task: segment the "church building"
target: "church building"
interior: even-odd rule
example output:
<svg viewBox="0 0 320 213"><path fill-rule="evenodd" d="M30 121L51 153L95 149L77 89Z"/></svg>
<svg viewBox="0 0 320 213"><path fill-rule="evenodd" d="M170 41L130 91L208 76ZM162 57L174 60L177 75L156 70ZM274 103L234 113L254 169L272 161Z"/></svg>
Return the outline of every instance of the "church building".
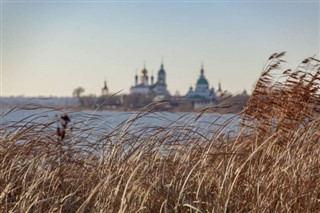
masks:
<svg viewBox="0 0 320 213"><path fill-rule="evenodd" d="M192 101L199 102L207 103L210 102L215 101L216 97L216 94L213 87L211 88L209 88L209 84L206 78L205 79L203 64L200 71L200 75L196 83L196 86L194 90L191 85L190 89L186 95L186 98Z"/></svg>
<svg viewBox="0 0 320 213"><path fill-rule="evenodd" d="M144 67L141 71L140 78L140 83L138 75L135 76L135 85L130 88L130 93L133 94L137 94L146 95L150 93L154 93L156 95L166 96L170 96L170 95L167 89L166 78L166 72L165 72L163 63L162 61L160 68L158 72L157 80L155 83L153 75L150 78L150 83L149 80L148 71L144 65Z"/></svg>

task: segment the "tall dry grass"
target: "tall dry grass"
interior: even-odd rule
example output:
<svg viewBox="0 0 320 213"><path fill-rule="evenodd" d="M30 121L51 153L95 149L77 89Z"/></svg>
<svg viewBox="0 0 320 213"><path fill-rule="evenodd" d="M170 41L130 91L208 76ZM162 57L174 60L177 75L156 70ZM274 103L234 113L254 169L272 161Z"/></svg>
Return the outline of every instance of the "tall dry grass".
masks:
<svg viewBox="0 0 320 213"><path fill-rule="evenodd" d="M93 127L73 124L66 115L46 123L33 122L23 123L19 122L1 126L0 161L0 212L7 212L320 212L320 155L319 130L320 120L318 115L319 103L319 61L314 58L307 58L295 71L287 70L279 75L274 75L283 61L284 52L271 56L243 113L242 126L237 134L229 138L222 129L214 134L203 134L191 127L171 125L155 128L146 128L131 132L136 121L147 113L152 113L148 107L138 113L132 118L110 131L101 131L98 135L94 135L95 141L88 139L94 131Z"/></svg>

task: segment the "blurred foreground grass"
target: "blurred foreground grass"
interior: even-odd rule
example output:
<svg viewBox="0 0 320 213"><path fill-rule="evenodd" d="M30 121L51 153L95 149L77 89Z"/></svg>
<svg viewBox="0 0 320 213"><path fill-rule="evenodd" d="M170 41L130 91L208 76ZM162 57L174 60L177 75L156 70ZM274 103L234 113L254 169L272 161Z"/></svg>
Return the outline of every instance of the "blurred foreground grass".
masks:
<svg viewBox="0 0 320 213"><path fill-rule="evenodd" d="M242 125L237 133L229 138L223 131L224 126L214 134L204 135L187 126L165 126L132 133L127 127L135 124L135 119L127 121L108 132L101 132L93 143L86 140L92 131L92 127L76 129L69 121L68 115L62 116L57 120L42 123L30 122L26 124L18 123L1 126L0 161L0 212L7 212L320 212L320 120L318 115L320 103L319 92L319 60L309 57L295 70L286 70L279 75L274 74L282 62L283 52L270 57L245 110L241 113ZM136 112L143 117L149 108ZM49 128L58 122L57 128Z"/></svg>

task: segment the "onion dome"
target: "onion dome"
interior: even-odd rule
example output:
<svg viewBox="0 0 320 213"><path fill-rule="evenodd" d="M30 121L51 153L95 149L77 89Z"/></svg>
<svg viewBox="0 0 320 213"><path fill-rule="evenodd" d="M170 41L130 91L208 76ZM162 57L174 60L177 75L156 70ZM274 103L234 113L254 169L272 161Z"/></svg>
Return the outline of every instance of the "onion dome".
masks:
<svg viewBox="0 0 320 213"><path fill-rule="evenodd" d="M147 72L148 72L146 68L145 68L141 70L141 75L143 76L147 76Z"/></svg>
<svg viewBox="0 0 320 213"><path fill-rule="evenodd" d="M204 73L203 64L200 72L201 73L199 78L197 82L197 84L208 85L208 81L206 79L204 75Z"/></svg>

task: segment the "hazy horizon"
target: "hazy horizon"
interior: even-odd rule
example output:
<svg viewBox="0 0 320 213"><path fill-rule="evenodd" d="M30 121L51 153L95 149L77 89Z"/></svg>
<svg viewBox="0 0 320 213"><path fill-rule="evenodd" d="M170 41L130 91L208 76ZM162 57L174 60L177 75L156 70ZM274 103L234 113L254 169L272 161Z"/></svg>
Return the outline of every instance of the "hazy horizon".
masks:
<svg viewBox="0 0 320 213"><path fill-rule="evenodd" d="M316 54L319 59L320 40L319 33L320 26L319 1L296 2L292 1L227 1L203 1L199 2L185 1L90 1L60 1L48 0L27 1L3 0L1 4L1 96L71 96L73 89L80 86L85 88L85 94L94 94L99 95L105 79L111 92L122 91L127 94L134 83L134 75L141 70L145 60L149 75L153 73L155 78L160 67L162 56L164 60L164 67L167 73L168 90L173 94L178 90L183 96L198 79L202 61L204 64L205 74L211 87L217 88L220 80L222 87L234 93L241 92L245 89L250 92L261 71L264 64L273 52L287 51L286 59L290 68L295 68L305 58Z"/></svg>

